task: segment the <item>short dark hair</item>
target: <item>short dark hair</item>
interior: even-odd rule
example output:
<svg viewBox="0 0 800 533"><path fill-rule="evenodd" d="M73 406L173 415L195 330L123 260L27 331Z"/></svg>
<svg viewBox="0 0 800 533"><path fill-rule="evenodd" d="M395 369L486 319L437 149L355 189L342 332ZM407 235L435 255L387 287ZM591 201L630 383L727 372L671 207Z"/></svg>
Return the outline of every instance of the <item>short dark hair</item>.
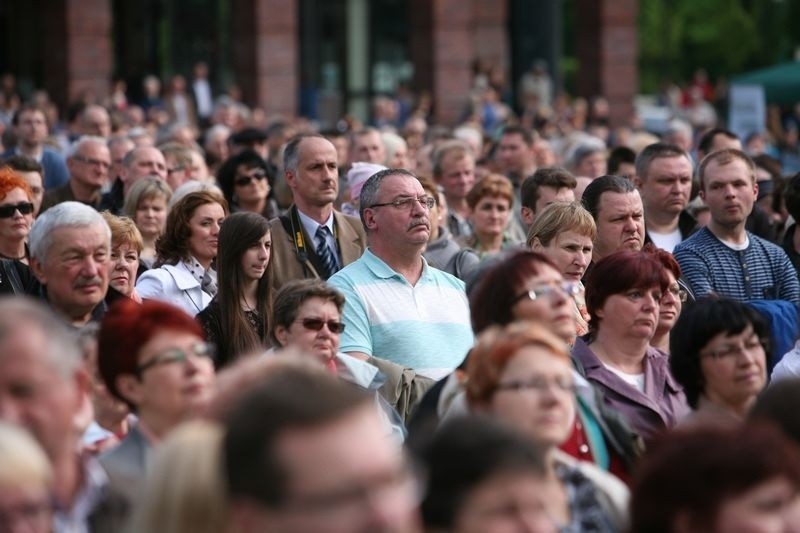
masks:
<svg viewBox="0 0 800 533"><path fill-rule="evenodd" d="M281 286L275 296L272 307L273 316L269 333L274 347L280 345L275 335L275 330L279 325L288 329L297 317L297 312L304 302L312 298L320 298L334 303L341 314L345 300L344 296L337 290L320 279L303 279L290 281Z"/></svg>
<svg viewBox="0 0 800 533"><path fill-rule="evenodd" d="M235 205L234 197L236 173L239 166L243 166L248 169L258 168L264 171L267 177L270 187L274 186L275 181L275 177L264 159L257 153L251 149L246 149L241 152L228 158L222 165L217 173L217 181L224 196L229 205Z"/></svg>
<svg viewBox="0 0 800 533"><path fill-rule="evenodd" d="M632 181L623 177L614 175L604 175L593 180L585 189L581 199L581 203L597 222L599 211L599 206L601 197L603 193L610 192L624 194L635 192L636 189Z"/></svg>
<svg viewBox="0 0 800 533"><path fill-rule="evenodd" d="M687 152L678 146L672 144L659 142L648 145L638 155L635 160L636 170L637 176L641 179L645 179L651 165L655 159L677 157L685 157L691 164L692 160Z"/></svg>
<svg viewBox="0 0 800 533"><path fill-rule="evenodd" d="M619 146L614 148L610 151L607 166L607 170L609 174L617 174L621 164L626 163L631 164L635 164L636 158L636 153L630 148L626 146Z"/></svg>
<svg viewBox="0 0 800 533"><path fill-rule="evenodd" d="M288 366L271 372L254 389L250 391L232 408L225 421L226 431L223 443L223 461L230 496L250 499L272 508L279 507L285 500L288 475L275 449L278 441L285 432L294 429L313 428L343 417L361 407L369 406L371 401L363 391L333 376L297 367Z"/></svg>
<svg viewBox="0 0 800 533"><path fill-rule="evenodd" d="M718 128L713 128L705 132L700 138L698 142L698 151L704 155L708 155L711 149L714 140L717 135L721 135L731 140L739 140L739 137L731 131L724 128L716 127Z"/></svg>
<svg viewBox="0 0 800 533"><path fill-rule="evenodd" d="M797 415L797 407L800 403L800 378L786 378L772 382L759 396L749 415L751 420L762 420L771 422L781 428L784 434L800 446L800 419Z"/></svg>
<svg viewBox="0 0 800 533"><path fill-rule="evenodd" d="M513 135L520 135L527 146L532 145L535 139L534 134L530 129L517 125L511 125L503 128L501 132L500 136Z"/></svg>
<svg viewBox="0 0 800 533"><path fill-rule="evenodd" d="M796 492L800 487L800 456L793 445L773 426L750 424L738 428L705 427L688 430L678 430L651 444L647 453L639 463L631 487L631 532L668 533L675 531L676 520L681 515L687 516L696 531L713 530L721 506L727 501L740 495L765 482L779 477L787 480Z"/></svg>
<svg viewBox="0 0 800 533"><path fill-rule="evenodd" d="M551 187L556 189L567 188L574 190L577 185L577 180L570 172L560 167L538 168L534 173L523 181L520 189L521 201L521 205L533 210L540 196L538 191L542 187Z"/></svg>
<svg viewBox="0 0 800 533"><path fill-rule="evenodd" d="M2 164L9 167L18 172L37 172L44 178L44 169L43 165L34 159L23 155L13 155L4 160Z"/></svg>
<svg viewBox="0 0 800 533"><path fill-rule="evenodd" d="M423 520L428 527L449 529L454 525L470 494L484 483L504 474L527 475L540 479L544 476L545 468L544 454L533 442L506 425L484 417L461 417L445 423L429 442L418 444L417 454L426 468L428 484L426 494L421 506Z"/></svg>
<svg viewBox="0 0 800 533"><path fill-rule="evenodd" d="M731 299L715 297L706 297L698 300L693 304L684 308L670 334L670 366L673 376L683 387L688 403L692 408L696 408L700 397L704 391L705 378L702 373L700 352L717 334L740 334L750 325L757 336L761 339L768 359L769 355L769 326L760 314L745 304Z"/></svg>

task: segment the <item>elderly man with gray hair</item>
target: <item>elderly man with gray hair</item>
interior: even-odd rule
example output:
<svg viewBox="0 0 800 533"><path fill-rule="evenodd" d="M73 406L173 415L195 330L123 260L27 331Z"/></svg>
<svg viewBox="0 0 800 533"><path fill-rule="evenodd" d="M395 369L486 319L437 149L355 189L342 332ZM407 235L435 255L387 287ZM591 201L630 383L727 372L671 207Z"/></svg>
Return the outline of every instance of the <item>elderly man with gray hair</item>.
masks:
<svg viewBox="0 0 800 533"><path fill-rule="evenodd" d="M52 467L52 490L47 507L39 511L42 516L38 518L48 520L51 508L54 515L45 529L29 529L33 531L45 531L87 533L91 530L90 521L96 526L107 494L108 477L98 462L88 454L80 454L80 431L76 426L75 421L82 408L89 400L89 377L83 363L83 354L75 334L54 314L38 302L20 297L0 299L0 420L26 429L43 449ZM99 531L114 531L120 529L95 529Z"/></svg>
<svg viewBox="0 0 800 533"><path fill-rule="evenodd" d="M111 231L102 216L92 208L78 202L64 202L55 206L37 218L29 234L29 241L31 269L42 286L40 295L55 312L71 326L79 328L101 317L105 310L104 300L109 289L109 268L111 240Z"/></svg>
<svg viewBox="0 0 800 533"><path fill-rule="evenodd" d="M70 147L66 161L70 175L68 183L47 192L42 200L41 213L57 204L67 201L77 201L95 207L100 204L102 187L107 184L112 161L105 139L97 136L82 136Z"/></svg>

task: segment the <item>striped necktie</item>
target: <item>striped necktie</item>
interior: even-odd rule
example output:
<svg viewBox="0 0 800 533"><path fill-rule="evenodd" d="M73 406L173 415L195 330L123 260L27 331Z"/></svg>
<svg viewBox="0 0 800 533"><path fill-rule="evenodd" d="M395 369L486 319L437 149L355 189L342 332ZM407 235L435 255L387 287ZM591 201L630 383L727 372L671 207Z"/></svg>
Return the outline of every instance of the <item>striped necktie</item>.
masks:
<svg viewBox="0 0 800 533"><path fill-rule="evenodd" d="M320 273L324 279L328 279L332 275L338 270L337 266L337 262L328 243L327 237L330 235L330 231L327 226L320 225L317 230L315 235L315 239L317 243L316 252L324 272Z"/></svg>

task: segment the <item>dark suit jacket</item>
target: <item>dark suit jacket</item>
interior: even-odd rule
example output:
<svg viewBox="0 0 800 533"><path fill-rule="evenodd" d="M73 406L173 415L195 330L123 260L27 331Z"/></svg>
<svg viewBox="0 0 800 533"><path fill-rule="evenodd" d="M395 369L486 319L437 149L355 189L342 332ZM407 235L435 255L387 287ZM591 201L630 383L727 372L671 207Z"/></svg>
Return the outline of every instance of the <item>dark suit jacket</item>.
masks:
<svg viewBox="0 0 800 533"><path fill-rule="evenodd" d="M291 219L296 206L292 205L287 216L278 217L270 221L272 236L273 285L276 290L286 282L295 279L320 278L319 269L319 260L315 252L314 240L307 235L301 224L295 224L292 230ZM366 235L362 225L360 219L334 211L334 221L337 231L339 254L343 267L360 258L367 245ZM304 253L299 253L293 235L297 231L301 231L305 249Z"/></svg>

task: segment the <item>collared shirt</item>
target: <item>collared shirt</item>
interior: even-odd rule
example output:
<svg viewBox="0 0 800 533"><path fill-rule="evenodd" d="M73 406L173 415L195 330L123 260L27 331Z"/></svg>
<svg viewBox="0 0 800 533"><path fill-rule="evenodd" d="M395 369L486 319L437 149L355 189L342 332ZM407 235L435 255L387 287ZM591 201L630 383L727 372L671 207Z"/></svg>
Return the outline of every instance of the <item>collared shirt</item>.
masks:
<svg viewBox="0 0 800 533"><path fill-rule="evenodd" d="M105 494L105 490L109 483L109 478L97 459L88 454L80 457L82 471L83 482L70 509L64 509L56 506L54 513L54 533L89 533L88 519L103 500Z"/></svg>
<svg viewBox="0 0 800 533"><path fill-rule="evenodd" d="M423 269L420 279L413 285L368 249L360 259L349 265L330 278L329 283L345 294L345 306L342 318L347 327L341 337L340 351L345 352L361 352L412 368L419 373L438 380L453 371L463 360L474 341L470 320L469 307L462 280L431 267L421 258Z"/></svg>
<svg viewBox="0 0 800 533"><path fill-rule="evenodd" d="M320 224L297 209L299 218L304 230L311 240L311 248L316 251L317 246L316 233L318 228L322 225L326 226L329 231L326 237L327 244L330 250L334 252L333 256L337 264L337 269L342 267L341 261L335 237L333 210L324 224Z"/></svg>
<svg viewBox="0 0 800 533"><path fill-rule="evenodd" d="M189 261L182 261L189 272L198 282L203 287L204 277L206 271L203 267L194 257L190 256ZM207 271L216 285L217 280L217 272L213 268L209 268Z"/></svg>

